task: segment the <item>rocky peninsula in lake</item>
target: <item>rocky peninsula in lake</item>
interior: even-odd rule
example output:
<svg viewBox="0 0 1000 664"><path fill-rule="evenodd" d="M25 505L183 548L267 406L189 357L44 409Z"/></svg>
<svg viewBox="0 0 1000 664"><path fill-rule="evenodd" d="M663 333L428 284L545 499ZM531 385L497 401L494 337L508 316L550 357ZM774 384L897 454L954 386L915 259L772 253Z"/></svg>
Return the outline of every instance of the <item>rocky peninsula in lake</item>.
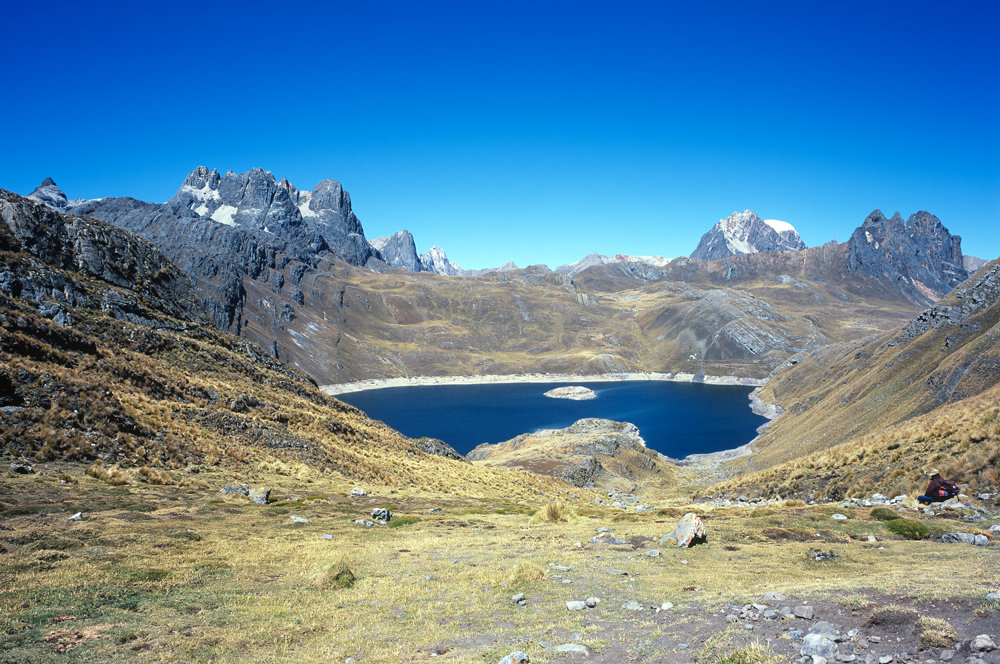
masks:
<svg viewBox="0 0 1000 664"><path fill-rule="evenodd" d="M582 386L565 386L552 389L544 393L544 396L551 398L579 400L586 400L595 399L597 396L593 389Z"/></svg>

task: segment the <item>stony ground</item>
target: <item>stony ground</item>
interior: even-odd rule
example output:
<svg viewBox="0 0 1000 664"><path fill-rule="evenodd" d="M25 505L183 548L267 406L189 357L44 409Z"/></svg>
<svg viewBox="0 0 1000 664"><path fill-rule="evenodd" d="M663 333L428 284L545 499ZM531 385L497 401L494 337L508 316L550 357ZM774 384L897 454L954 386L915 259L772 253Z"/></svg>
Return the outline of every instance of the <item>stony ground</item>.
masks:
<svg viewBox="0 0 1000 664"><path fill-rule="evenodd" d="M774 505L766 508L662 506L643 515L591 504L563 505L551 516L568 520L549 522L538 510L554 497L540 495L538 503L473 500L456 495L367 486L367 496L348 497L353 485L335 479L245 478L200 474L210 488L147 485L109 486L73 468L41 468L32 476L4 475L0 486L0 663L96 661L179 662L293 661L310 662L496 662L509 653L523 650L533 662L792 662L812 652L810 661L877 662L1000 662L998 650L973 652L978 635L1000 641L1000 602L985 597L1000 589L1000 554L994 534L986 547L901 539L861 507ZM688 550L660 540L689 508L703 518L709 540ZM987 533L997 519L971 524L956 514L932 516L911 513L936 532L966 530ZM233 478L256 485L263 479L273 488L269 505L258 505L241 495L221 496L218 489ZM357 526L378 507L394 514L388 525Z"/></svg>

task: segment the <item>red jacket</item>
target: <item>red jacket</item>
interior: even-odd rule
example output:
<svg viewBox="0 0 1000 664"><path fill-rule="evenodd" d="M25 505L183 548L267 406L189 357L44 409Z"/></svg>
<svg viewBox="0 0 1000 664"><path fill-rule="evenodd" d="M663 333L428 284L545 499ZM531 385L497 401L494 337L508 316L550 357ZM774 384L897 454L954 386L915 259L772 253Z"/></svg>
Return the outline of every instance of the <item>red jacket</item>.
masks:
<svg viewBox="0 0 1000 664"><path fill-rule="evenodd" d="M924 495L934 499L945 499L959 494L959 487L952 481L943 479L938 473L932 477Z"/></svg>

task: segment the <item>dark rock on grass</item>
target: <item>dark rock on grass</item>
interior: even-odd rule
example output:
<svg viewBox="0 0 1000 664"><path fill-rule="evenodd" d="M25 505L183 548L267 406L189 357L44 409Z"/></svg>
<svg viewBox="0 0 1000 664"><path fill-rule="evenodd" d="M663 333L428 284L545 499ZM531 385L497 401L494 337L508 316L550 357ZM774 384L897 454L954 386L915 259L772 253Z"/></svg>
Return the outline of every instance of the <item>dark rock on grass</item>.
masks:
<svg viewBox="0 0 1000 664"><path fill-rule="evenodd" d="M248 496L251 488L246 484L229 483L219 491L220 494L225 495L233 495L237 494L245 496Z"/></svg>
<svg viewBox="0 0 1000 664"><path fill-rule="evenodd" d="M981 534L953 532L942 535L942 542L947 543L963 543L983 547L988 546L988 540L987 536Z"/></svg>
<svg viewBox="0 0 1000 664"><path fill-rule="evenodd" d="M24 463L15 463L10 465L10 470L15 473L20 474L31 474L35 472L32 466L28 464Z"/></svg>
<svg viewBox="0 0 1000 664"><path fill-rule="evenodd" d="M374 508L371 512L371 518L376 521L384 525L392 518L392 513L386 508Z"/></svg>

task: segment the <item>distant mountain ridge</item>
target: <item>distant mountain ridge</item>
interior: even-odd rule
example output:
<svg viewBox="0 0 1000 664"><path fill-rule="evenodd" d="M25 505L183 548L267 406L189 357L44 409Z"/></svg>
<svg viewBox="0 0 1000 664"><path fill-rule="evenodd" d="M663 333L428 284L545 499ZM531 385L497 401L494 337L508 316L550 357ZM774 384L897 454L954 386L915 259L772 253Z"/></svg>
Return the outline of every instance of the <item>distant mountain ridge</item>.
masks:
<svg viewBox="0 0 1000 664"><path fill-rule="evenodd" d="M752 210L747 209L742 212L735 212L727 218L721 219L702 237L696 249L691 253L690 257L705 260L716 260L739 254L782 251L798 251L807 247L792 225L779 220L763 220Z"/></svg>

